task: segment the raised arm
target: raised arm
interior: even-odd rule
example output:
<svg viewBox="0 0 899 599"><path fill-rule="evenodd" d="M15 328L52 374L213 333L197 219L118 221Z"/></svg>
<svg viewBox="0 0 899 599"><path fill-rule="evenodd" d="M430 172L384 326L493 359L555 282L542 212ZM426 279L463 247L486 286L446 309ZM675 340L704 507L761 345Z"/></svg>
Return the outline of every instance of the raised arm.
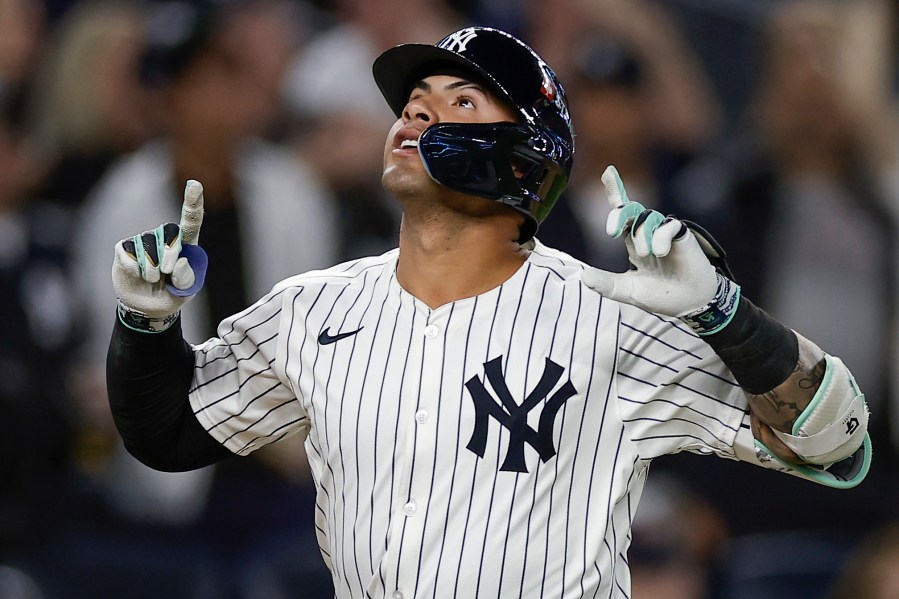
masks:
<svg viewBox="0 0 899 599"><path fill-rule="evenodd" d="M116 426L128 451L147 466L163 471L183 471L205 466L233 454L209 435L197 420L190 407L188 397L194 369L193 349L181 338L180 309L201 288L205 274L205 254L197 244L203 213L203 188L197 181L187 183L180 224L170 223L116 243L112 273L113 283L118 300L117 318L107 358L107 382L109 402Z"/></svg>
<svg viewBox="0 0 899 599"><path fill-rule="evenodd" d="M634 270L622 274L593 269L585 271L584 283L604 296L654 312L682 319L714 349L748 396L754 435L766 450L785 462L825 468L853 456L865 442L868 414L864 397L841 359L828 355L810 341L776 321L741 295L739 286L731 278L720 247L704 230L694 224L663 216L629 200L616 169L610 166L602 176L612 210L606 227L610 235L617 237L623 235Z"/></svg>
<svg viewBox="0 0 899 599"><path fill-rule="evenodd" d="M804 460L785 444L771 429L784 433L790 433L817 393L824 378L827 366L825 353L813 343L802 337L797 335L797 343L798 355L795 366L789 376L780 384L768 391L760 393L748 393L752 416L753 435L789 463L799 463Z"/></svg>

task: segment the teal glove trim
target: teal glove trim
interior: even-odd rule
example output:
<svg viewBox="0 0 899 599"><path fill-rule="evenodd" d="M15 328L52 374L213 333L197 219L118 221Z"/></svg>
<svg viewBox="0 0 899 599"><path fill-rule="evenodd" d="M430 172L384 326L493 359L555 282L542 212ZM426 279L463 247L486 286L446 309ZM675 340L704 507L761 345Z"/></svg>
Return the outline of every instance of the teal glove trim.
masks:
<svg viewBox="0 0 899 599"><path fill-rule="evenodd" d="M146 252L143 243L142 234L133 237L132 239L135 249L135 257L141 274L146 273Z"/></svg>
<svg viewBox="0 0 899 599"><path fill-rule="evenodd" d="M647 215L645 219L641 225L643 229L643 236L650 254L652 254L652 239L653 235L659 226L664 222L665 218L662 214L652 209ZM634 223L635 227L639 220Z"/></svg>
<svg viewBox="0 0 899 599"><path fill-rule="evenodd" d="M872 456L872 447L870 436L866 434L862 445L853 456L828 467L828 470L819 469L808 466L788 464L782 460L758 439L755 440L757 455L761 452L769 459L774 461L781 466L797 473L815 482L835 489L847 489L854 488L863 481L869 472ZM848 460L852 460L851 468L845 477L834 474L828 471ZM860 464L855 463L860 459L862 460ZM861 456L857 454L863 452Z"/></svg>
<svg viewBox="0 0 899 599"><path fill-rule="evenodd" d="M628 223L636 220L639 215L645 211L644 206L638 202L627 202L617 209L619 213L616 229L611 234L612 237L617 238L621 236L624 232ZM619 180L619 186L623 191L623 187Z"/></svg>
<svg viewBox="0 0 899 599"><path fill-rule="evenodd" d="M154 230L155 240L157 251L157 259L158 265L162 266L162 259L164 255L164 251L166 246L164 237L165 237L164 229L165 225L160 225Z"/></svg>

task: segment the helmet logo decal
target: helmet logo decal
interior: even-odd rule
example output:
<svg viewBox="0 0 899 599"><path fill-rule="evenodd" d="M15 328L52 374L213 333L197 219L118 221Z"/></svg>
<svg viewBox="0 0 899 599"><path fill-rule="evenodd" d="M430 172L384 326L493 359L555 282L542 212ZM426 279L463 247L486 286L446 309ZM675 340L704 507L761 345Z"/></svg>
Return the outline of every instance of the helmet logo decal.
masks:
<svg viewBox="0 0 899 599"><path fill-rule="evenodd" d="M477 31L473 28L465 28L453 33L444 39L439 45L440 47L456 53L461 53L465 51L468 43L478 35Z"/></svg>
<svg viewBox="0 0 899 599"><path fill-rule="evenodd" d="M540 92L549 104L554 105L556 109L566 122L570 122L570 117L566 103L563 97L559 92L553 73L547 65L542 61L539 63L542 74L542 82Z"/></svg>
<svg viewBox="0 0 899 599"><path fill-rule="evenodd" d="M557 90L551 79L547 70L543 68L543 78L540 91L543 96L551 103L554 103L556 99Z"/></svg>

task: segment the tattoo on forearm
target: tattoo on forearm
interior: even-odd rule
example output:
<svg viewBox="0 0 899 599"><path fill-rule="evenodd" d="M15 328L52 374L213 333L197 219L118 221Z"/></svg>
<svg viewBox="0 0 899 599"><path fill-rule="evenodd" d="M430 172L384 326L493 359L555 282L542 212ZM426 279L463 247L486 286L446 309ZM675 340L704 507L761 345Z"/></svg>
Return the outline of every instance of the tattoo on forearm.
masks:
<svg viewBox="0 0 899 599"><path fill-rule="evenodd" d="M795 401L784 401L779 395L777 391L773 390L769 392L761 395L755 396L766 403L768 408L765 413L769 414L768 420L776 418L775 422L781 425L777 428L790 428L792 424L803 410Z"/></svg>
<svg viewBox="0 0 899 599"><path fill-rule="evenodd" d="M797 364L797 371L801 372L803 376L798 379L797 384L801 389L808 390L812 390L816 391L818 386L823 379L826 368L826 363L823 358L804 371L801 370L801 366Z"/></svg>
<svg viewBox="0 0 899 599"><path fill-rule="evenodd" d="M762 419L771 426L785 432L790 430L798 417L808 405L823 378L826 366L824 358L810 365L799 362L793 372L782 384L768 392L758 395L750 395L750 403Z"/></svg>

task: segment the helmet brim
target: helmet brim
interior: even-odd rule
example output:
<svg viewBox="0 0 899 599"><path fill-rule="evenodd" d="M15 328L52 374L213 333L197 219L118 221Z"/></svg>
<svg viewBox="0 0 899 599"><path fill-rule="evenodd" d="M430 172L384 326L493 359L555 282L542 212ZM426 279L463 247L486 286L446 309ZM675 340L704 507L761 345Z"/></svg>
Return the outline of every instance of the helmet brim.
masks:
<svg viewBox="0 0 899 599"><path fill-rule="evenodd" d="M486 71L470 60L450 50L427 44L403 44L384 51L374 62L372 68L375 81L387 103L396 116L400 116L408 101L409 95L414 85L423 78L440 71L457 70L475 75L503 100L515 107L515 103L505 89Z"/></svg>

